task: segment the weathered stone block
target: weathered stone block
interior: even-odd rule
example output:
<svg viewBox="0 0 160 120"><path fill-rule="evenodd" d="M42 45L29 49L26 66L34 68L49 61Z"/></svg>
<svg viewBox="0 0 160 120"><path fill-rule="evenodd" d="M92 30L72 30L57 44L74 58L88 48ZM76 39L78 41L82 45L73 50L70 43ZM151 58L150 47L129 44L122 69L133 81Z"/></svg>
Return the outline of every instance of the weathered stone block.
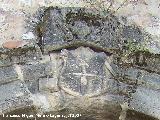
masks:
<svg viewBox="0 0 160 120"><path fill-rule="evenodd" d="M32 46L33 47L29 47L19 48L11 50L6 50L5 52L5 50L0 52L0 66L6 66L11 65L17 63L21 64L24 63L28 62L37 61L41 59L42 57L42 55L40 49L36 47Z"/></svg>
<svg viewBox="0 0 160 120"><path fill-rule="evenodd" d="M112 63L111 66L113 69L116 75L116 79L126 84L133 85L137 83L137 79L141 76L139 75L141 70L140 69L136 69L132 67L128 68L129 67L123 67Z"/></svg>
<svg viewBox="0 0 160 120"><path fill-rule="evenodd" d="M31 93L35 94L39 92L39 84L38 80L33 80L35 81L31 80L33 81L27 81L25 82L27 87L28 87L28 89Z"/></svg>
<svg viewBox="0 0 160 120"><path fill-rule="evenodd" d="M46 51L50 51L72 46L88 46L102 49L106 50L107 49L109 50L114 49L118 49L119 47L120 42L123 42L119 39L123 38L121 36L122 26L116 17L109 12L107 13L110 17L105 17L94 10L85 8L71 8L67 7L69 8L50 8L45 12L44 19L44 26L40 26L43 31L42 33L43 41L44 42L40 41L40 43L44 43L42 46L44 45L44 50Z"/></svg>
<svg viewBox="0 0 160 120"><path fill-rule="evenodd" d="M141 76L138 81L138 84L141 86L152 89L153 90L160 90L160 75L155 73L150 73L145 71L141 71Z"/></svg>
<svg viewBox="0 0 160 120"><path fill-rule="evenodd" d="M49 92L54 92L59 91L58 84L58 78L54 77L55 78L40 78L39 81L39 90L42 92L48 91Z"/></svg>
<svg viewBox="0 0 160 120"><path fill-rule="evenodd" d="M125 39L129 42L131 42L133 39L135 44L137 42L138 43L142 43L140 42L144 41L144 35L140 29L138 27L134 26L125 26L124 25L122 34Z"/></svg>
<svg viewBox="0 0 160 120"><path fill-rule="evenodd" d="M139 86L152 89L157 90L159 90L160 88L160 75L155 73L149 72L138 68L130 67L126 68L118 67L117 65L113 64L111 65L114 71L116 72L118 80L119 80L124 83L130 85L132 85L136 87Z"/></svg>
<svg viewBox="0 0 160 120"><path fill-rule="evenodd" d="M51 76L53 71L52 68L52 64L51 62L47 62L43 63L37 62L39 63L27 64L23 66L22 67L23 78L26 82L28 80L30 81L37 80L41 77L44 77Z"/></svg>
<svg viewBox="0 0 160 120"><path fill-rule="evenodd" d="M120 98L123 97L129 99L130 95L129 97L130 93L136 92L134 91L137 90L133 87L136 87L134 85L130 85L122 82L117 81L119 80L113 79L107 79L105 82L106 89L104 93L106 93L106 95L111 95L117 98L114 99L118 101L120 96Z"/></svg>
<svg viewBox="0 0 160 120"><path fill-rule="evenodd" d="M13 82L6 84L0 86L0 111L3 113L9 112L16 109L21 108L22 108L32 105L31 95L24 83L23 83L20 81L16 81L14 82Z"/></svg>
<svg viewBox="0 0 160 120"><path fill-rule="evenodd" d="M61 91L57 92L51 93L42 93L34 94L35 99L36 103L35 102L36 106L40 106L41 110L40 108L41 112L49 112L53 111L53 114L55 114L55 112L58 112L64 108L65 108L65 105L66 99L63 95Z"/></svg>
<svg viewBox="0 0 160 120"><path fill-rule="evenodd" d="M141 70L140 69L136 69L132 67L125 69L124 74L125 77L131 79L131 80L135 80L135 81L139 78L141 74Z"/></svg>
<svg viewBox="0 0 160 120"><path fill-rule="evenodd" d="M160 106L160 95L159 91L155 91L153 90L140 87L138 87L136 91L132 96L132 99L130 103L130 109L140 112L141 112L148 115L153 116L159 119L160 119L160 108L159 110Z"/></svg>
<svg viewBox="0 0 160 120"><path fill-rule="evenodd" d="M127 59L128 63L121 59L121 61L119 62L123 63L124 66L126 66L129 62L132 66L137 67L143 69L149 72L154 72L160 74L160 55L158 54L153 54L146 51L140 51L133 53L127 57L124 58Z"/></svg>
<svg viewBox="0 0 160 120"><path fill-rule="evenodd" d="M91 96L89 97L96 96L100 96L105 93L107 94L111 94L128 97L129 94L135 90L134 88L135 84L128 84L124 82L120 82L110 65L109 58L111 56L107 56L104 52L98 53L97 53L90 49L90 48L81 47L77 49L69 51L70 50L63 50L61 54L63 61L62 69L60 70L59 77L59 87L67 93L72 95L75 96Z"/></svg>
<svg viewBox="0 0 160 120"><path fill-rule="evenodd" d="M147 66L145 66L142 68L149 70L147 71L152 71L157 73L160 74L160 54L155 55L153 54L151 55L147 55L149 56L144 57L146 65Z"/></svg>
<svg viewBox="0 0 160 120"><path fill-rule="evenodd" d="M7 67L0 67L0 84L6 83L20 79L17 77L19 77L17 73L17 71L16 71L14 66L11 66Z"/></svg>
<svg viewBox="0 0 160 120"><path fill-rule="evenodd" d="M60 87L66 91L71 92L70 94L81 95L85 95L100 94L106 89L107 80L112 76L110 72L112 72L112 70L106 66L105 65L105 61L107 61L107 57L104 52L98 53L95 52L89 48L80 47L79 49L69 51L67 50L63 50L62 52L62 56L64 61L62 70L61 70L59 75L60 80L59 81Z"/></svg>

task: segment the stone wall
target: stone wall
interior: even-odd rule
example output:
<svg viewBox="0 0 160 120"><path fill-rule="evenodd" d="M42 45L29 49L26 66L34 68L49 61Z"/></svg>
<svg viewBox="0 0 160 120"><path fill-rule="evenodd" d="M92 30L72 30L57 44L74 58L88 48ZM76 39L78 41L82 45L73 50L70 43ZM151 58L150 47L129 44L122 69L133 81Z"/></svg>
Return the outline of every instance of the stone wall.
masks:
<svg viewBox="0 0 160 120"><path fill-rule="evenodd" d="M0 97L0 108L1 114L10 112L22 108L26 108L32 106L36 107L36 112L42 113L52 111L58 111L64 108L69 108L76 105L81 107L84 109L94 104L98 99L103 104L107 104L112 106L116 106L117 110L112 110L116 113L115 118L119 118L121 110L120 105L127 101L128 109L134 110L160 119L160 107L159 100L160 78L159 35L159 29L156 25L152 28L157 31L155 33L150 26L154 24L159 25L159 6L155 5L156 1L152 2L148 1L137 2L131 1L115 13L117 20L121 23L124 33L123 35L132 40L137 40L140 44L141 40L145 43L143 47L147 48L147 53L146 51L130 54L132 51L130 48L126 54L123 50L117 52L117 49L111 49L111 44L100 45L100 48L94 45L96 42L91 41L92 44L87 45L81 44L78 46L72 46L72 42L68 41L63 43L63 41L59 44L64 46L62 47L54 43L48 42L52 39L51 35L53 31L47 34L50 28L49 24L45 32L42 37L43 37L47 44L40 44L39 37L35 32L35 26L42 21L41 17L39 18L40 14L44 12L45 8L43 7L56 6L70 6L79 7L86 6L94 8L98 6L92 6L84 1L83 2L75 1L70 1L34 0L10 0L8 1L0 0L0 30L1 34L0 39L1 44L0 53L0 90L1 88ZM64 87L58 85L60 77L67 78L67 75L61 74L65 60L69 61L68 64L68 68L73 69L71 66L72 62L77 65L75 55L86 56L88 61L92 58L93 62L87 64L91 65L90 70L95 74L106 75L107 82L105 83L108 85L107 94L98 95L96 99L89 100L84 98L85 92L81 95L77 94L77 88L69 90ZM111 9L114 10L123 3L121 1L114 1ZM107 70L103 70L102 73L97 73L93 69L99 71L98 65L103 66L107 66ZM146 34L150 36L147 42L142 40ZM118 42L115 41L112 47L119 48ZM97 61L97 56L101 58L101 61L106 61L104 65L101 62ZM67 59L64 59L69 52L71 56ZM72 73L67 68L65 73ZM84 104L79 104L81 100L85 101ZM133 22L135 26L134 30L131 26ZM71 44L71 49L65 46ZM75 86L74 82L69 88ZM131 48L130 43L127 47ZM75 100L75 102L71 103L69 102ZM54 16L50 16L50 18L54 18ZM126 28L122 26L126 24ZM60 90L63 87L65 90ZM38 9L42 6L41 10ZM52 23L54 21L48 21ZM47 26L43 26L42 29ZM79 34L83 36L80 32ZM64 80L61 84L65 82Z"/></svg>
<svg viewBox="0 0 160 120"><path fill-rule="evenodd" d="M34 39L34 35L30 29L26 29L28 25L26 25L26 21L30 21L31 23L31 19L38 9L42 7L57 6L86 7L99 7L103 8L104 5L106 10L108 8L110 4L107 0L101 5L101 0L97 0L95 4L94 1L88 2L84 0L71 0L67 1L63 0L56 1L58 0L10 0L4 1L6 0L1 0L0 3L1 12L0 13L0 25L1 31L0 29L1 35L0 40L2 44L7 41L13 40L17 41L18 40L27 39L29 40ZM160 31L159 28L159 12L160 10L159 5L160 1L158 0L151 0L153 1L147 0L138 0L136 1L132 0L128 0L128 2L122 3L126 0L114 0L113 2L112 0L112 5L109 9L116 10L117 10L115 14L120 17L122 22L125 24L132 24L134 23L139 26L151 35L153 39L145 42L144 46L152 52L155 53L159 53L159 45L160 47L159 38ZM92 3L93 2L92 6L90 3ZM16 33L15 31L16 28Z"/></svg>

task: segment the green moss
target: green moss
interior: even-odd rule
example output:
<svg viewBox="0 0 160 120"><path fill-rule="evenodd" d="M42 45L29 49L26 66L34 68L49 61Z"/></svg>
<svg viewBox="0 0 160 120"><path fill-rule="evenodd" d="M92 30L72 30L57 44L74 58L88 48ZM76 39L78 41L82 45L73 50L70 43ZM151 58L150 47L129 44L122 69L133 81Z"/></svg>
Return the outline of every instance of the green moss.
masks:
<svg viewBox="0 0 160 120"><path fill-rule="evenodd" d="M135 42L132 41L134 40L128 40L126 44L125 45L126 51L125 49L124 54L129 55L133 53L141 52L148 53L149 51L145 46L145 42L144 44Z"/></svg>

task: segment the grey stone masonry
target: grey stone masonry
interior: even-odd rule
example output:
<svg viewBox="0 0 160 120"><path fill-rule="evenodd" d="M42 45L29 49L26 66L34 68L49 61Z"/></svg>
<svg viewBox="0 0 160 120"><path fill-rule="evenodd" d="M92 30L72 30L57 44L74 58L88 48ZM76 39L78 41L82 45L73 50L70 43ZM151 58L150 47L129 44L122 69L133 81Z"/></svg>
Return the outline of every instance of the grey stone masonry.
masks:
<svg viewBox="0 0 160 120"><path fill-rule="evenodd" d="M91 97L96 96L100 96L105 93L108 94L123 95L127 97L128 97L129 93L134 91L134 88L135 84L130 85L127 83L119 82L116 76L115 72L110 65L110 63L109 58L112 56L108 56L103 52L97 53L87 47L88 48L83 47L79 47L79 48L70 51L68 50L63 50L61 54L64 60L64 64L60 73L58 85L59 85L61 89L70 94L74 96L87 96Z"/></svg>
<svg viewBox="0 0 160 120"><path fill-rule="evenodd" d="M146 36L144 34L137 26L128 26L121 24L118 18L109 11L107 12L105 17L98 12L88 8L73 8L69 7L65 8L50 7L45 10L42 18L39 22L36 27L39 36L35 36L35 38L30 34L23 35L23 38L31 37L35 41L20 47L13 47L8 44L2 44L3 48L0 48L0 114L11 112L18 109L35 106L38 113L57 111L61 109L69 109L80 110L81 108L87 110L92 107L97 111L97 108L101 108L110 115L116 116L114 120L118 120L122 111L120 105L122 103L126 103L125 109L131 109L160 119L160 73L160 56L155 54L150 53L142 48L135 51L134 47L138 44L144 42ZM129 46L130 41L136 43ZM104 108L105 103L108 107ZM33 27L31 24L27 26ZM34 21L30 20L30 22L36 22Z"/></svg>
<svg viewBox="0 0 160 120"><path fill-rule="evenodd" d="M29 81L37 80L42 77L44 77L51 76L53 71L52 70L52 66L51 62L47 61L49 62L42 63L40 62L30 63L32 64L27 64L23 65L21 69L23 74L23 79L24 81L31 80Z"/></svg>
<svg viewBox="0 0 160 120"><path fill-rule="evenodd" d="M55 78L40 78L39 81L39 91L42 92L50 92L50 93L54 92L59 91L58 84L58 80L55 76Z"/></svg>
<svg viewBox="0 0 160 120"><path fill-rule="evenodd" d="M122 50L126 43L132 42L136 45L139 45L145 41L144 36L149 37L141 31L139 27L132 25L134 26L128 26L120 23L119 19L110 11L107 11L105 17L103 14L104 11L96 11L95 9L87 8L81 8L67 7L63 8L49 7L45 12L42 21L42 26L38 29L42 29L40 33L41 37L39 43L41 43L42 49L46 52L55 50L60 49L80 46L86 46L101 50L108 52L114 52L114 50Z"/></svg>
<svg viewBox="0 0 160 120"><path fill-rule="evenodd" d="M119 63L116 64L122 64L124 66L129 66L127 65L134 67L142 69L149 72L160 74L160 54L152 54L147 51L143 50L145 51L141 51L133 52L132 53L128 55L126 54L127 57L122 58L122 56L120 59ZM121 56L123 55L119 55Z"/></svg>
<svg viewBox="0 0 160 120"><path fill-rule="evenodd" d="M14 81L16 82L13 82L6 84L0 86L0 114L1 114L12 111L16 109L25 107L33 105L32 97L30 91L29 93L28 89L23 82L19 81Z"/></svg>
<svg viewBox="0 0 160 120"><path fill-rule="evenodd" d="M146 72L143 68L141 69L142 68L131 67L127 68L129 67L125 67L123 68L114 64L111 64L111 65L113 69L116 73L118 79L122 82L126 84L140 86L138 87L142 87L142 86L149 89L155 90L159 90L160 88L160 75L155 73L151 73L147 71Z"/></svg>
<svg viewBox="0 0 160 120"><path fill-rule="evenodd" d="M129 106L130 109L135 110L139 112L141 112L155 117L159 119L160 119L159 112L160 114L160 103L159 105L160 97L160 92L159 90L155 91L156 90L147 89L142 87L138 87L136 91L132 96L132 99Z"/></svg>
<svg viewBox="0 0 160 120"><path fill-rule="evenodd" d="M119 45L121 41L120 39L122 38L120 32L121 34L122 27L117 18L114 16L108 15L111 17L105 17L99 14L96 10L87 8L74 8L70 7L66 8L54 8L50 7L45 13L43 21L44 25L45 26L42 26L43 31L42 35L43 39L41 42L43 43L43 47L46 52L58 49L61 49L65 47L74 46L81 46L81 45L93 47L94 46L98 48L106 50L106 49L110 50L111 49L117 49L119 48L118 43Z"/></svg>
<svg viewBox="0 0 160 120"><path fill-rule="evenodd" d="M42 57L42 55L39 47L37 46L25 46L27 47L13 49L13 50L4 49L0 50L0 66L5 66L12 65L16 63L23 64L28 62L37 61L41 59Z"/></svg>
<svg viewBox="0 0 160 120"><path fill-rule="evenodd" d="M2 84L17 80L19 77L17 72L15 68L15 66L9 66L7 67L0 67L0 84Z"/></svg>

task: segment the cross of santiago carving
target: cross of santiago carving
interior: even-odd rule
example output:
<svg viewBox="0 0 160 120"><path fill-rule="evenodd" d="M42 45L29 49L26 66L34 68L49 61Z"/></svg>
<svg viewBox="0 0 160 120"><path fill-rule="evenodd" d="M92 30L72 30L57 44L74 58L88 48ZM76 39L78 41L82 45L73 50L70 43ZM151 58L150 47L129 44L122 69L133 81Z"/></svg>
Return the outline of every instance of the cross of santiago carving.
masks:
<svg viewBox="0 0 160 120"><path fill-rule="evenodd" d="M81 78L81 82L83 85L87 85L87 77L86 79L87 76L92 77L98 78L97 77L97 75L92 74L88 74L86 70L86 65L88 68L89 65L83 60L79 58L80 62L81 62L80 65L82 68L82 72L80 73L73 73L73 75L80 76Z"/></svg>

